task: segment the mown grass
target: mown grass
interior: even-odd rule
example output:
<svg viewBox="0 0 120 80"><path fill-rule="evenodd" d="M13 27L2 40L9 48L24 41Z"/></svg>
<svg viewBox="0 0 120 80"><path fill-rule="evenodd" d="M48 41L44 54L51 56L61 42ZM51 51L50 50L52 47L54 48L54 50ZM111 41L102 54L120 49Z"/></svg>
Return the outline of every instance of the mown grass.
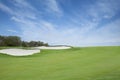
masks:
<svg viewBox="0 0 120 80"><path fill-rule="evenodd" d="M35 54L31 56L21 57L15 57L2 54L0 54L0 80L120 80L120 47L118 46L114 47L96 47L78 48L74 48L66 50L42 50L41 53Z"/></svg>

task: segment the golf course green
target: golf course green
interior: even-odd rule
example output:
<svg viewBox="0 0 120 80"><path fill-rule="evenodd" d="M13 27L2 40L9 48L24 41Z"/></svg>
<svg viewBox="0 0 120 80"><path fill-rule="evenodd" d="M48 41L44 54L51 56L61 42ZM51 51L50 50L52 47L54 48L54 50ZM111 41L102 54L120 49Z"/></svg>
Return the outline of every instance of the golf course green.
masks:
<svg viewBox="0 0 120 80"><path fill-rule="evenodd" d="M111 46L107 47L91 47L77 48L79 47L63 50L41 50L41 52L40 53L29 56L21 57L10 56L5 54L0 54L0 80L120 80L120 46ZM0 49L2 49L1 47Z"/></svg>

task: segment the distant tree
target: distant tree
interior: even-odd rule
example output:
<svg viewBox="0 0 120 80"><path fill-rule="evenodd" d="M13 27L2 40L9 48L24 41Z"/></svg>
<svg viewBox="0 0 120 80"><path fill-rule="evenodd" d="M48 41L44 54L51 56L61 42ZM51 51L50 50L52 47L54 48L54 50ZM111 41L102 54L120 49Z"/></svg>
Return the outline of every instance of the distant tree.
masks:
<svg viewBox="0 0 120 80"><path fill-rule="evenodd" d="M45 44L42 42L38 41L38 46L43 46Z"/></svg>
<svg viewBox="0 0 120 80"><path fill-rule="evenodd" d="M6 46L5 41L4 43L5 37L0 35L0 46Z"/></svg>
<svg viewBox="0 0 120 80"><path fill-rule="evenodd" d="M29 46L28 42L24 41L21 42L23 47L29 47Z"/></svg>
<svg viewBox="0 0 120 80"><path fill-rule="evenodd" d="M5 44L8 46L21 46L21 41L20 37L16 36L7 36L5 39Z"/></svg>
<svg viewBox="0 0 120 80"><path fill-rule="evenodd" d="M48 46L48 43L46 43L39 41L31 41L29 42L28 43L29 47L33 47L42 46Z"/></svg>
<svg viewBox="0 0 120 80"><path fill-rule="evenodd" d="M44 43L44 46L49 46L48 43Z"/></svg>
<svg viewBox="0 0 120 80"><path fill-rule="evenodd" d="M29 44L29 47L31 47L35 46L35 41L31 41L27 44Z"/></svg>
<svg viewBox="0 0 120 80"><path fill-rule="evenodd" d="M21 38L17 36L0 36L0 46L17 46L30 47L44 46L48 46L48 43L45 43L41 41L31 41L29 42L25 41L21 41Z"/></svg>

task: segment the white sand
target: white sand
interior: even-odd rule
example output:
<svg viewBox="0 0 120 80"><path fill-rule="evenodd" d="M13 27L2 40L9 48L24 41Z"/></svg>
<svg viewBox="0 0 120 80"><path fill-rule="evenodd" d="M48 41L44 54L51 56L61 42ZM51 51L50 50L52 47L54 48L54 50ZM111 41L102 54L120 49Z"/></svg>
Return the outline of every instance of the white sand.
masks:
<svg viewBox="0 0 120 80"><path fill-rule="evenodd" d="M6 54L14 56L25 56L32 55L36 53L39 53L41 51L39 50L31 50L19 49L2 49L1 51L0 49L0 53Z"/></svg>
<svg viewBox="0 0 120 80"><path fill-rule="evenodd" d="M52 47L48 47L43 46L39 47L35 47L35 49L54 49L52 50L59 49L57 50L62 49L70 49L72 47L66 46L62 46Z"/></svg>
<svg viewBox="0 0 120 80"><path fill-rule="evenodd" d="M36 53L39 53L40 51L40 49L46 49L59 50L66 49L70 49L72 47L66 46L56 46L52 47L54 46L50 47L40 46L42 47L35 47L31 50L19 49L4 49L0 50L0 53L6 54L14 56L25 56L32 55Z"/></svg>

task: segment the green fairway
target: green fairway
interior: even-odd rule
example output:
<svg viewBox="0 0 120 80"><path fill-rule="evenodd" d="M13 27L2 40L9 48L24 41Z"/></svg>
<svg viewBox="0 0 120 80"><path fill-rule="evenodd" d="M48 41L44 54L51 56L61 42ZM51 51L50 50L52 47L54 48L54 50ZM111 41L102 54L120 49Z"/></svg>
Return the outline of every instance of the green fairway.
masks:
<svg viewBox="0 0 120 80"><path fill-rule="evenodd" d="M17 57L9 56L4 54L0 54L0 80L120 80L120 47L116 46L117 47L94 47L78 48L74 48L66 50L42 50L41 53L35 54L31 56L23 57Z"/></svg>

